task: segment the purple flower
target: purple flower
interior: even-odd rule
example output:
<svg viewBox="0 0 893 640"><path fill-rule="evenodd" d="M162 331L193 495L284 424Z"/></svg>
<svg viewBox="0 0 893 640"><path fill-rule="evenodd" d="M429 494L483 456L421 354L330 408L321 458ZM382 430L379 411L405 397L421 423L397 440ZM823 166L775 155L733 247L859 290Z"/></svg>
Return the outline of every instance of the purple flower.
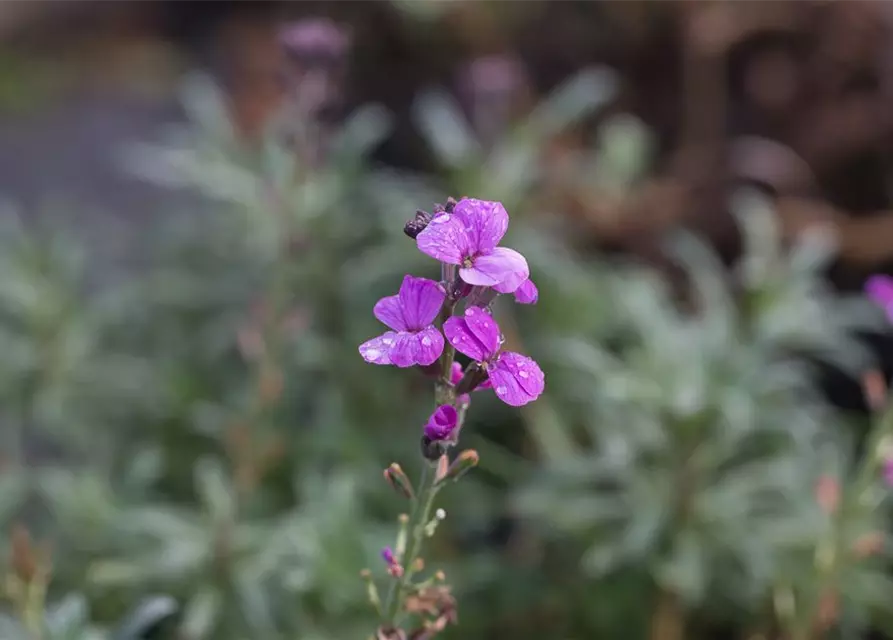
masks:
<svg viewBox="0 0 893 640"><path fill-rule="evenodd" d="M544 391L544 374L535 361L530 358L514 352L499 352L502 340L500 330L494 319L485 311L478 307L469 307L463 316L453 316L444 323L444 331L447 338L458 351L478 361L488 374L488 378L499 398L507 404L514 406L522 406L536 399Z"/></svg>
<svg viewBox="0 0 893 640"><path fill-rule="evenodd" d="M279 41L289 54L298 57L316 57L337 58L345 54L350 45L350 36L333 21L323 18L301 20L285 26L279 31Z"/></svg>
<svg viewBox="0 0 893 640"><path fill-rule="evenodd" d="M440 405L430 417L424 428L424 433L427 438L433 441L440 441L449 439L457 427L458 421L458 413L455 407L448 405Z"/></svg>
<svg viewBox="0 0 893 640"><path fill-rule="evenodd" d="M518 252L508 248L497 246L508 228L508 214L501 203L467 198L458 202L451 213L440 213L433 218L428 225L416 238L419 250L428 255L448 264L458 265L460 278L469 285L492 286L499 285L506 293L513 292L529 278L529 269L526 259Z"/></svg>
<svg viewBox="0 0 893 640"><path fill-rule="evenodd" d="M397 561L392 549L388 546L389 547L384 547L381 551L381 556L385 563L390 566L397 564Z"/></svg>
<svg viewBox="0 0 893 640"><path fill-rule="evenodd" d="M893 322L893 278L885 275L874 275L868 279L865 286L865 290L869 298L871 299L884 309L891 322Z"/></svg>
<svg viewBox="0 0 893 640"><path fill-rule="evenodd" d="M387 332L360 345L359 352L366 361L374 364L387 365L392 364L402 368L418 365L427 366L439 358L444 346L444 338L433 323L440 310L445 298L445 293L438 283L431 280L406 275L397 295L383 298L374 306L374 316L392 330Z"/></svg>
<svg viewBox="0 0 893 640"><path fill-rule="evenodd" d="M500 284L493 287L498 293L509 293L513 292L516 302L523 304L535 304L538 299L538 290L535 284L528 277L522 284L512 291L506 290L505 286Z"/></svg>

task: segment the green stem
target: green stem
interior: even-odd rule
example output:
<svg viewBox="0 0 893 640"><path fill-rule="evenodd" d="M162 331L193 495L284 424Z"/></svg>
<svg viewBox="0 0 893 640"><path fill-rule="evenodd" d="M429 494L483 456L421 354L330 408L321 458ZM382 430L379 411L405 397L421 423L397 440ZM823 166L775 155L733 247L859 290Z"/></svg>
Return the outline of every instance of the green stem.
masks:
<svg viewBox="0 0 893 640"><path fill-rule="evenodd" d="M435 485L435 478L432 472L433 465L426 461L418 489L418 497L409 524L411 534L406 552L401 561L404 568L403 575L392 583L387 600L385 620L392 626L396 624L400 611L400 606L405 596L413 574L413 564L420 553L425 535L425 527L430 519L434 499L438 491Z"/></svg>

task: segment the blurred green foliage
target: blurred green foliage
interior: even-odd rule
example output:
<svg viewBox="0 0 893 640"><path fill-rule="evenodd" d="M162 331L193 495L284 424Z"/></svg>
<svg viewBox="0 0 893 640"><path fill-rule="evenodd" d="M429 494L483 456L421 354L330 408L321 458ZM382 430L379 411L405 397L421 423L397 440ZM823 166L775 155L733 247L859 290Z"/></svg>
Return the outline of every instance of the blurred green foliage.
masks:
<svg viewBox="0 0 893 640"><path fill-rule="evenodd" d="M388 134L389 115L373 105L354 112L334 138L326 163L304 166L274 139L251 149L238 143L213 85L194 77L183 91L192 126L127 154L128 168L164 186L195 189L215 202L212 210L166 217L145 241L153 249L148 263L126 277L99 279L74 229L27 227L10 215L0 235L0 398L3 427L0 517L13 542L6 567L9 608L0 622L2 640L132 640L137 638L338 640L368 637L375 623L358 570L381 570L377 549L390 541L399 503L379 474L394 459L415 474L420 426L430 409L429 383L412 372L371 367L359 357L355 346L376 332L372 304L394 291L405 272L436 277L437 265L416 251L401 229L414 210L453 194L503 200L514 220L511 243L527 255L541 295L539 304L515 323L510 305L500 299L496 311L547 372L547 395L520 414L484 394L476 395L462 438L481 452L482 467L442 496L447 519L430 551L455 585L461 624L445 638L644 638L660 597L671 596L679 616L749 630L796 624L821 599L820 579L846 593L843 623L889 622L888 582L878 558L841 565L831 578L817 572L816 553L842 521L822 509L813 494L821 476L839 477L845 488L856 458L846 422L821 399L810 363L819 358L858 376L871 365L852 332L880 324L879 314L860 301L840 299L820 278L832 248L823 237L808 237L789 250L781 246L768 205L750 194L738 211L748 248L730 272L697 239L681 235L667 248L688 274L689 295L681 295L653 270L586 257L572 249L572 230L538 213L539 193L551 169L541 151L551 138L596 112L614 95L611 73L595 69L568 81L494 147L485 150L446 95L433 91L420 96L414 115L445 170L438 176L408 175L371 164L368 153ZM623 115L606 121L567 181L595 184L602 192L624 193L649 169L651 142L642 123ZM14 523L26 523L33 539L50 544L51 576L47 597L21 583L23 564L43 557L31 543L15 542ZM880 527L882 499L845 513L846 535L855 539Z"/></svg>

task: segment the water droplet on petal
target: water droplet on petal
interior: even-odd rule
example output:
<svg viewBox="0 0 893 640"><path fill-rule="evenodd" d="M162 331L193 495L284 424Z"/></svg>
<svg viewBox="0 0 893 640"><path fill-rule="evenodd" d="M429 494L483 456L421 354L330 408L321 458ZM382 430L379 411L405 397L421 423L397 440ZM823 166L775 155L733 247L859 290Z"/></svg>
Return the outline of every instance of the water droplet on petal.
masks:
<svg viewBox="0 0 893 640"><path fill-rule="evenodd" d="M461 341L461 337L457 336L452 340L453 344L457 344Z"/></svg>
<svg viewBox="0 0 893 640"><path fill-rule="evenodd" d="M431 341L430 337L426 336L424 336L421 341L424 346L430 346L431 342Z"/></svg>
<svg viewBox="0 0 893 640"><path fill-rule="evenodd" d="M470 316L474 315L474 309L473 307L465 310L465 314L466 316Z"/></svg>
<svg viewBox="0 0 893 640"><path fill-rule="evenodd" d="M384 338L383 337L382 342L384 345L389 346L393 344L393 340L390 338Z"/></svg>
<svg viewBox="0 0 893 640"><path fill-rule="evenodd" d="M527 378L529 375L527 371L523 370L522 369L519 373L519 376L522 378Z"/></svg>
<svg viewBox="0 0 893 640"><path fill-rule="evenodd" d="M505 394L507 390L505 386L500 386L496 388L496 393L501 396Z"/></svg>
<svg viewBox="0 0 893 640"><path fill-rule="evenodd" d="M440 224L448 221L452 218L450 214L444 214L434 217L429 224Z"/></svg>
<svg viewBox="0 0 893 640"><path fill-rule="evenodd" d="M373 360L378 358L381 354L380 350L374 349L367 349L364 354L367 359Z"/></svg>

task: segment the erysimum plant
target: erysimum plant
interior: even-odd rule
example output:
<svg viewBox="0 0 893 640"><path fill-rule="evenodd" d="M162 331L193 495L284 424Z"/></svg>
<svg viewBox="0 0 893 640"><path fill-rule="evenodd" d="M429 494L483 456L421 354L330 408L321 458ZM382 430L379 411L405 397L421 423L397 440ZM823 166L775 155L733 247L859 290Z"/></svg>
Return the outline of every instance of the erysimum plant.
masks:
<svg viewBox="0 0 893 640"><path fill-rule="evenodd" d="M451 456L451 449L457 444L472 392L491 388L499 399L512 406L522 406L537 399L544 390L544 374L535 361L521 354L502 350L503 336L490 308L498 294L513 294L519 303L534 303L538 295L525 258L518 252L498 245L508 228L509 217L502 203L466 198L457 202L451 199L430 214L420 210L404 229L423 253L442 262L441 282L406 275L396 295L384 297L374 307L374 315L390 330L361 344L358 351L368 363L418 369L433 378L435 409L423 429L421 439L422 473L415 486L397 463L389 465L383 475L411 505L410 514L401 514L395 545L381 550L389 578L384 599L371 573L365 570L370 599L381 617L376 640L421 640L431 638L457 620L455 601L442 571L424 578L422 553L425 539L432 536L446 514L441 508L433 512L435 497L443 487L461 477L478 463L478 453L471 449ZM455 360L457 352L472 360L465 366Z"/></svg>

